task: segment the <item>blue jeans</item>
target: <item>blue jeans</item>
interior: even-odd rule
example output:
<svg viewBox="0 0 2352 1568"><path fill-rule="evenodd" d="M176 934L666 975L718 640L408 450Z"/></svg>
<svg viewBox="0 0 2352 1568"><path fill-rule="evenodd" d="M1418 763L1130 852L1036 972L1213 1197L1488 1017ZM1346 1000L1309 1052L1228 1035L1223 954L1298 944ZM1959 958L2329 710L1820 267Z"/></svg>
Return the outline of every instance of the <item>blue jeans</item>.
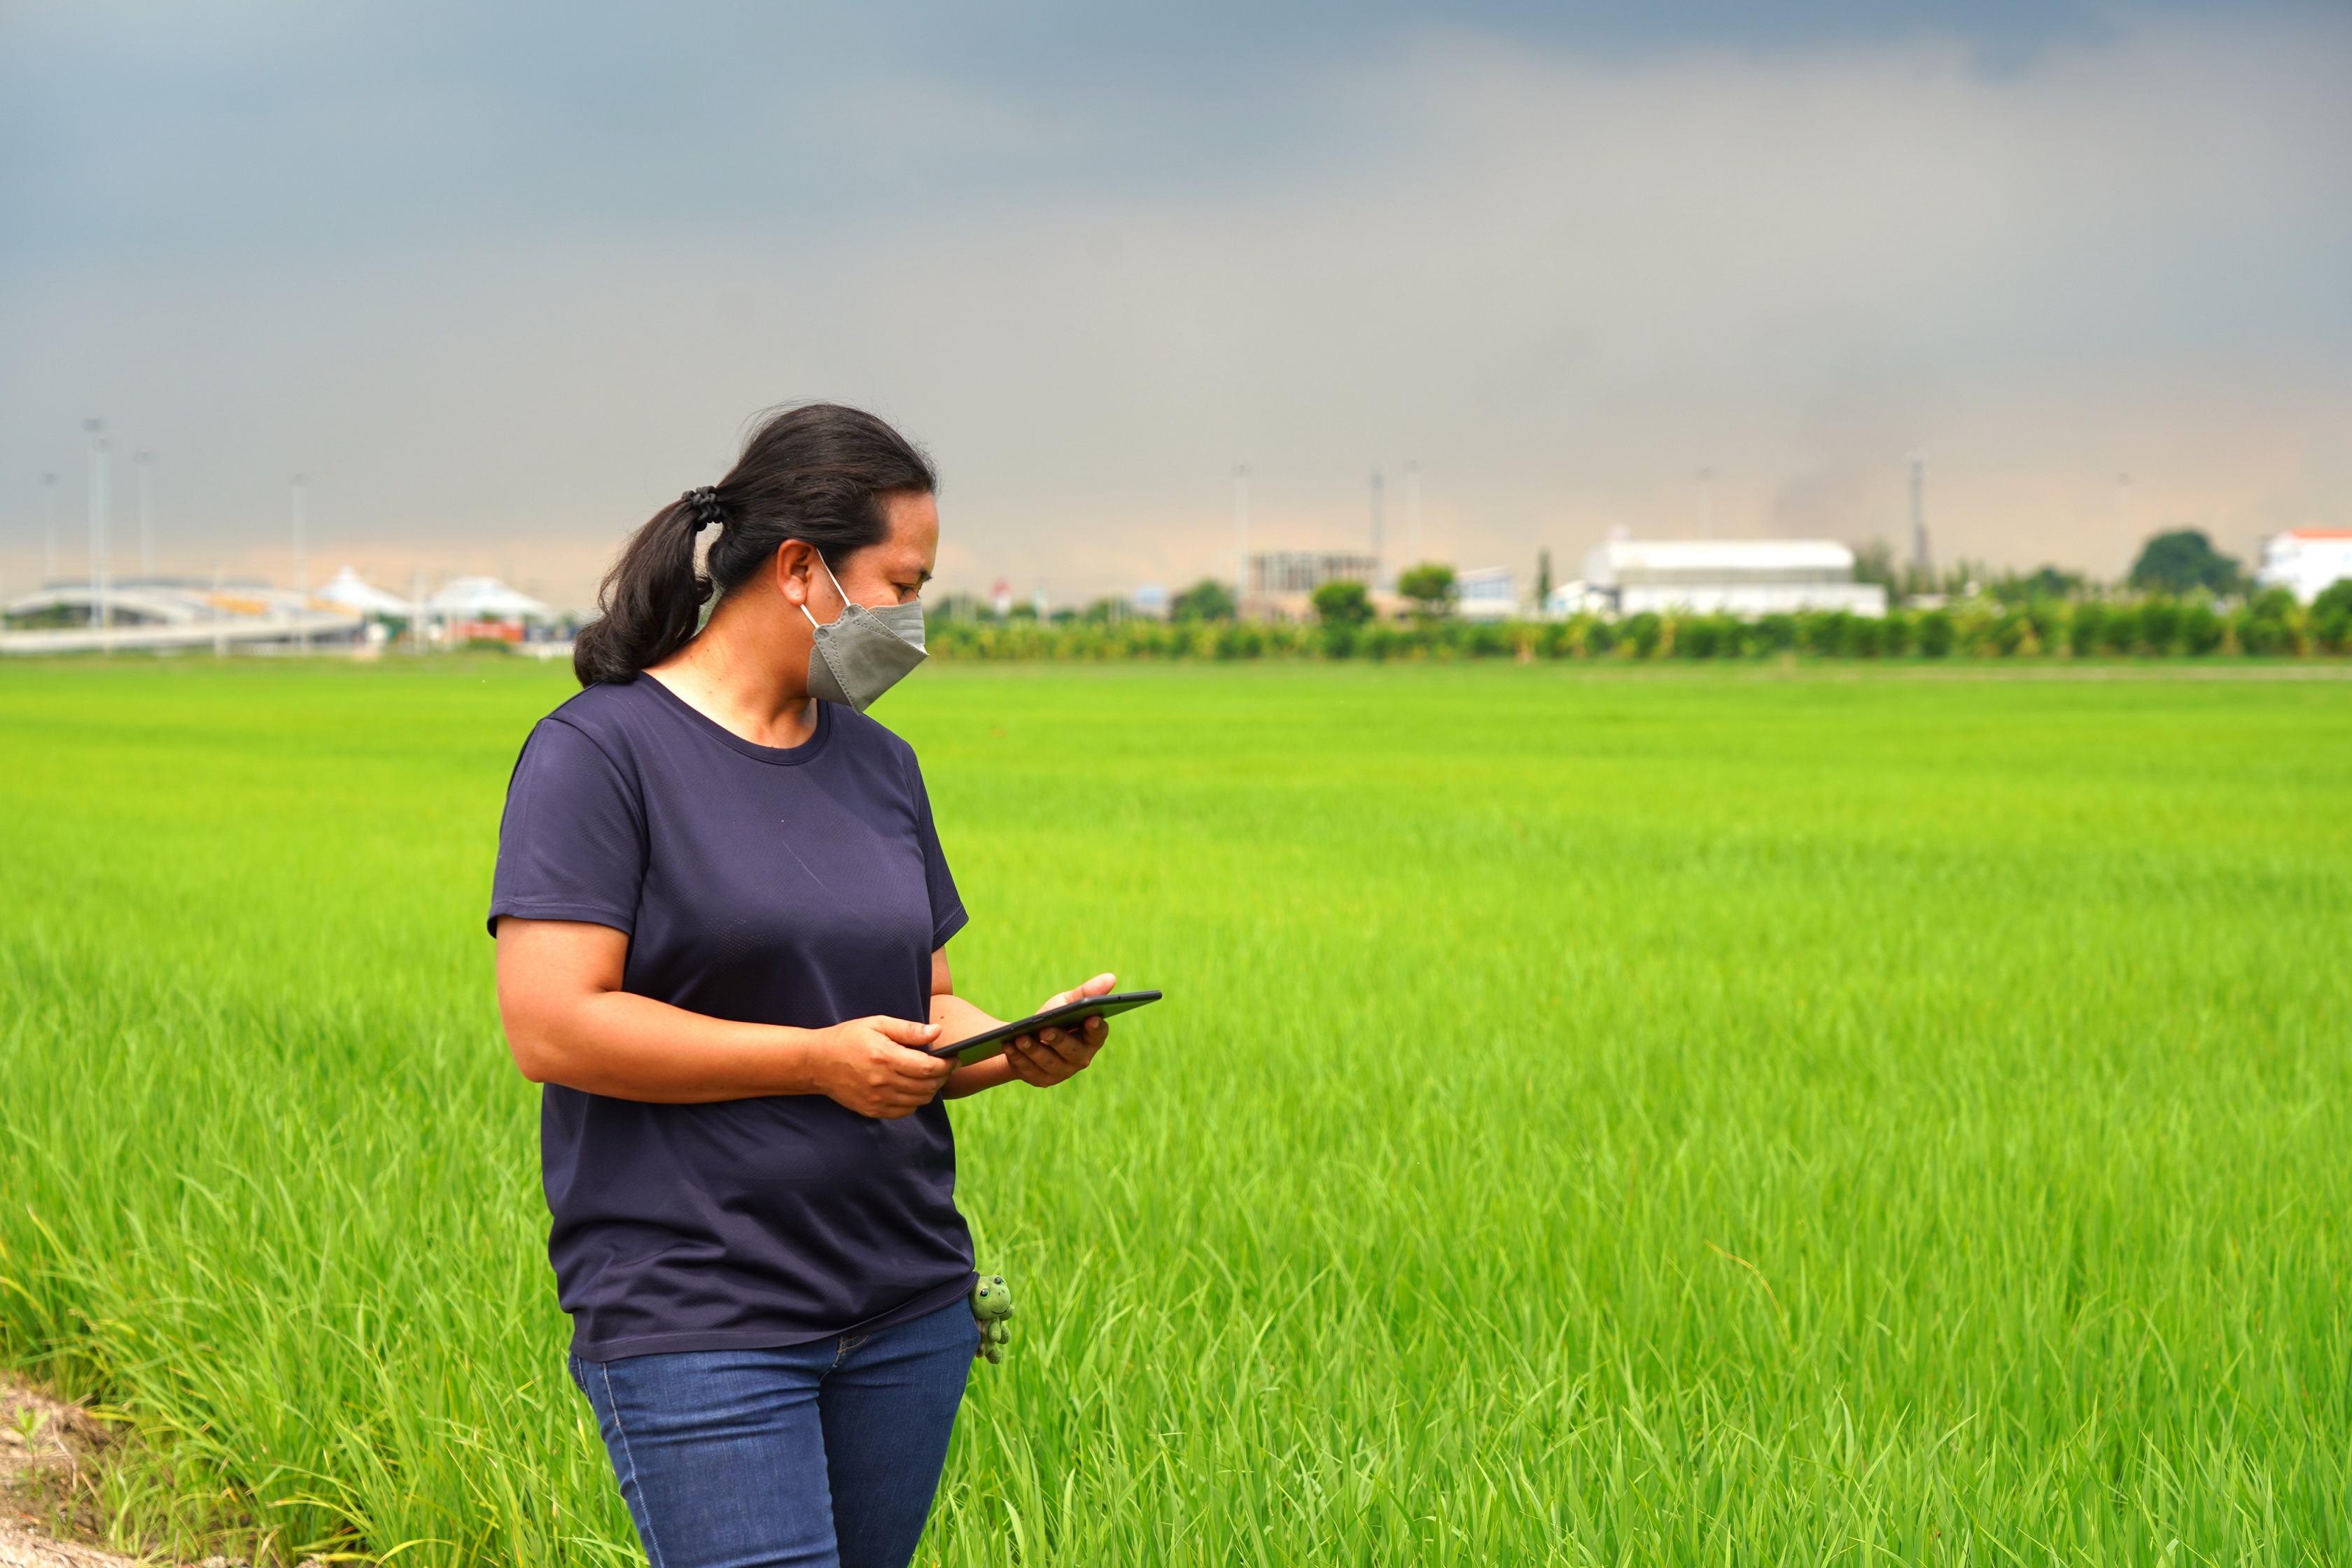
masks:
<svg viewBox="0 0 2352 1568"><path fill-rule="evenodd" d="M979 1339L969 1304L961 1302L880 1331L778 1349L661 1353L600 1363L571 1358L570 1370L592 1404L650 1568L906 1568L922 1532Z"/></svg>

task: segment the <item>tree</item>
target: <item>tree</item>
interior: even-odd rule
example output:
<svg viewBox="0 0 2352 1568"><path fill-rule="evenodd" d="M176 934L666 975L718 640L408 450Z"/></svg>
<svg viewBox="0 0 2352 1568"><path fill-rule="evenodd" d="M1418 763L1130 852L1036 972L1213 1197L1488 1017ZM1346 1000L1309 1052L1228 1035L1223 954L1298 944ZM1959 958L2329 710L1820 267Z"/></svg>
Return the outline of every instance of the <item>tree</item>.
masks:
<svg viewBox="0 0 2352 1568"><path fill-rule="evenodd" d="M1879 584L1885 588L1890 603L1898 601L1902 595L1900 580L1891 548L1885 540L1874 538L1869 542L1853 547L1854 561L1853 578L1856 583Z"/></svg>
<svg viewBox="0 0 2352 1568"><path fill-rule="evenodd" d="M1398 591L1405 597L1415 602L1416 613L1425 616L1442 616L1450 610L1455 593L1455 574L1450 566L1436 563L1424 563L1402 572L1398 580Z"/></svg>
<svg viewBox="0 0 2352 1568"><path fill-rule="evenodd" d="M1180 623L1232 620L1235 616L1235 605L1231 587L1214 579L1204 577L1175 596L1170 606L1171 620Z"/></svg>
<svg viewBox="0 0 2352 1568"><path fill-rule="evenodd" d="M1991 584L1991 593L1996 599L2006 605L2021 605L2041 600L2065 600L2079 596L2085 585L2084 574L2062 571L2053 565L2045 564L2028 575L2005 574Z"/></svg>
<svg viewBox="0 0 2352 1568"><path fill-rule="evenodd" d="M1312 603L1319 619L1328 626L1351 628L1359 627L1371 620L1375 613L1364 584L1357 582L1335 580L1322 584L1312 594Z"/></svg>
<svg viewBox="0 0 2352 1568"><path fill-rule="evenodd" d="M2337 653L2352 652L2352 577L2336 581L2317 595L2309 612L2308 624L2324 649Z"/></svg>
<svg viewBox="0 0 2352 1568"><path fill-rule="evenodd" d="M2200 530L2184 529L2158 533L2148 540L2130 573L2129 583L2136 587L2185 595L2201 590L2214 594L2237 592L2242 583L2240 562L2215 550L2207 535Z"/></svg>

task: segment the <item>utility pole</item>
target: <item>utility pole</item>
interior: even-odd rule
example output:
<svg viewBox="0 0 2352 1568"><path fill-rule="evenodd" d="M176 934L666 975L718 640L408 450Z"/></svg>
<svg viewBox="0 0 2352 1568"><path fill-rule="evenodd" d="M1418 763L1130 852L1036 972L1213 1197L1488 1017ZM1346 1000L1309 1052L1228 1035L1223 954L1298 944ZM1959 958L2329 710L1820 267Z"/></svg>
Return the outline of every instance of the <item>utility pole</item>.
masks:
<svg viewBox="0 0 2352 1568"><path fill-rule="evenodd" d="M306 543L307 481L304 475L298 473L292 477L290 490L291 538L294 588L297 603L299 652L307 654L310 647L308 628L301 619L307 616L308 579Z"/></svg>
<svg viewBox="0 0 2352 1568"><path fill-rule="evenodd" d="M1246 464L1236 466L1234 472L1234 512L1237 544L1237 562L1234 598L1236 620L1244 619L1250 586L1249 540L1250 523L1249 470Z"/></svg>
<svg viewBox="0 0 2352 1568"><path fill-rule="evenodd" d="M1370 480L1370 553L1372 564L1370 586L1377 587L1380 580L1383 529L1383 476L1381 468L1375 467L1371 471Z"/></svg>
<svg viewBox="0 0 2352 1568"><path fill-rule="evenodd" d="M1696 474L1699 489L1699 537L1703 540L1712 540L1714 536L1712 471L1710 468L1701 468Z"/></svg>
<svg viewBox="0 0 2352 1568"><path fill-rule="evenodd" d="M2126 472L2119 474L2116 482L2116 546L2119 559L2118 583L2128 583L2134 563L2130 539L2129 516L2132 477Z"/></svg>
<svg viewBox="0 0 2352 1568"><path fill-rule="evenodd" d="M152 486L152 454L142 451L136 454L134 459L139 510L141 575L142 579L152 579L154 573L153 548L153 524Z"/></svg>
<svg viewBox="0 0 2352 1568"><path fill-rule="evenodd" d="M1414 458L1407 466L1407 502L1408 564L1418 564L1423 559L1422 471L1419 460Z"/></svg>
<svg viewBox="0 0 2352 1568"><path fill-rule="evenodd" d="M89 536L90 587L93 596L92 616L101 635L110 627L108 585L108 516L109 509L107 448L101 418L85 419L83 427L89 437L89 459L88 522Z"/></svg>
<svg viewBox="0 0 2352 1568"><path fill-rule="evenodd" d="M42 474L43 516L43 585L47 585L57 578L57 535L56 500L58 477L54 471Z"/></svg>
<svg viewBox="0 0 2352 1568"><path fill-rule="evenodd" d="M1915 451L1908 456L1910 507L1914 566L1922 583L1931 583L1931 558L1924 512L1924 489L1926 457L1924 451Z"/></svg>

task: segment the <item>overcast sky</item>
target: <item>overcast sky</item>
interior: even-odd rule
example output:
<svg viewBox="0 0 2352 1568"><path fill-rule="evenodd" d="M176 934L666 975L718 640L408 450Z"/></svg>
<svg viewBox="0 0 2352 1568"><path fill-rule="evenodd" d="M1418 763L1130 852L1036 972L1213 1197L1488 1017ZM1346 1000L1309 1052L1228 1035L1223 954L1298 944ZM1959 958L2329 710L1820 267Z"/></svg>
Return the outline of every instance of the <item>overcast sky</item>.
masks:
<svg viewBox="0 0 2352 1568"><path fill-rule="evenodd" d="M1695 533L1706 468L1718 534L1900 538L1907 451L1927 453L1929 521L1938 555L2117 570L2119 474L2130 473L2130 532L2195 523L2240 553L2284 524L2352 526L2352 19L2345 6L2014 4L1325 5L967 5L223 4L206 7L0 2L0 582L22 587L40 569L41 473L56 471L62 569L83 570L84 417L104 416L114 441L118 571L134 563L131 451L152 450L160 565L287 574L287 477L310 475L315 574L351 560L387 584L489 570L579 605L624 533L681 489L719 479L750 415L779 401L829 396L874 407L926 445L941 466L947 586L1047 583L1056 601L1232 570L1234 465L1250 464L1258 546L1360 544L1372 468L1387 471L1389 556L1406 552L1406 465L1421 465L1423 555L1528 571L1544 546L1566 570L1615 524L1645 537Z"/></svg>

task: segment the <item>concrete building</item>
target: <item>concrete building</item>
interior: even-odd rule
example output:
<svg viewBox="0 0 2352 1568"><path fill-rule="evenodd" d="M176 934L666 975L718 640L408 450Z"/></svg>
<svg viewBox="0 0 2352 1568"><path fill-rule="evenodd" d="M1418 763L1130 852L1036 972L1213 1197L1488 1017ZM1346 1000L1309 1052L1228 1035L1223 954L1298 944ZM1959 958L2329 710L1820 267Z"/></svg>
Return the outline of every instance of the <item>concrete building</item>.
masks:
<svg viewBox="0 0 2352 1568"><path fill-rule="evenodd" d="M1471 620L1503 620L1517 616L1520 608L1515 572L1505 568L1488 568L1465 571L1456 579L1457 593L1456 606L1459 616Z"/></svg>
<svg viewBox="0 0 2352 1568"><path fill-rule="evenodd" d="M1276 551L1253 552L1250 556L1250 591L1253 595L1309 595L1328 581L1353 581L1372 586L1377 577L1378 561L1369 554L1316 552Z"/></svg>
<svg viewBox="0 0 2352 1568"><path fill-rule="evenodd" d="M1248 592L1238 610L1244 618L1308 621L1316 617L1312 605L1313 592L1326 583L1339 581L1363 583L1383 614L1393 613L1392 596L1377 593L1379 559L1370 554L1321 552L1276 551L1251 552L1248 557Z"/></svg>
<svg viewBox="0 0 2352 1568"><path fill-rule="evenodd" d="M2254 576L2261 587L2286 587L2306 605L2335 582L2352 577L2352 530L2297 529L2273 535L2263 541L2262 561Z"/></svg>
<svg viewBox="0 0 2352 1568"><path fill-rule="evenodd" d="M1749 616L1802 611L1838 611L1883 617L1888 605L1884 586L1853 582L1854 554L1846 545L1829 540L1706 541L1641 541L1613 538L1594 548L1586 557L1581 589L1585 602L1603 602L1621 615L1678 612Z"/></svg>

